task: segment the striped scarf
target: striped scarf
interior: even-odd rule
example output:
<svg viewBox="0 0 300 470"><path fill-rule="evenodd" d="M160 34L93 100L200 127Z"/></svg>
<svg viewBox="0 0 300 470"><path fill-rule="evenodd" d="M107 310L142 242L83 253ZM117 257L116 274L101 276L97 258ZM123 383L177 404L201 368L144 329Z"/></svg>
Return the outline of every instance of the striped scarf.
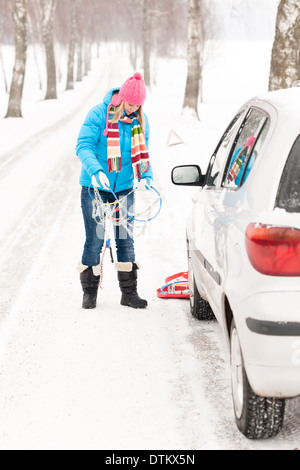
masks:
<svg viewBox="0 0 300 470"><path fill-rule="evenodd" d="M121 121L132 125L131 130L131 155L134 178L141 178L142 174L149 170L149 157L143 133L139 121L135 118L130 118L124 115L120 120ZM108 167L109 173L114 172L121 172L121 160L120 139L118 122L108 124L107 141Z"/></svg>

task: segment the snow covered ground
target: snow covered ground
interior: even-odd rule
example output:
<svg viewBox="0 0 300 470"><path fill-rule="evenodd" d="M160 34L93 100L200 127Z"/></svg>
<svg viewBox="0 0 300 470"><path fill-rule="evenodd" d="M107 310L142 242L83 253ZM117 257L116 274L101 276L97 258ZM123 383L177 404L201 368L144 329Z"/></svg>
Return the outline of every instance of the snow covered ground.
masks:
<svg viewBox="0 0 300 470"><path fill-rule="evenodd" d="M210 155L227 122L242 102L255 94L266 91L271 42L229 43L216 53L216 60L206 67L204 81L204 103L200 107L200 121L187 114L181 114L186 72L184 61L158 61L156 85L148 93L145 109L151 124L151 157L155 175L154 183L162 195L163 205L160 215L148 224L145 234L136 239L136 252L142 268L139 272L139 294L148 299L149 307L142 311L122 307L116 275L108 255L104 259L103 291L99 293L97 309L88 312L81 309L82 295L76 265L81 256L84 239L84 229L81 215L79 178L80 164L74 152L78 131L87 112L112 86L119 85L133 72L123 56L102 55L89 76L72 91L61 93L58 101L33 101L30 92L24 101L24 119L0 119L0 264L2 273L0 279L0 450L30 449L179 450L225 449L240 450L294 449L300 446L300 408L298 399L288 401L284 428L278 437L265 441L248 441L235 427L231 398L228 354L220 329L215 322L200 322L190 317L188 300L158 299L156 292L167 276L187 269L184 226L194 188L178 189L170 181L171 168L177 164L197 162L205 169ZM175 131L183 141L181 145L167 146L170 131ZM241 71L250 59L253 64L246 73L237 78L235 64L238 59ZM6 95L0 96L0 110L4 116Z"/></svg>

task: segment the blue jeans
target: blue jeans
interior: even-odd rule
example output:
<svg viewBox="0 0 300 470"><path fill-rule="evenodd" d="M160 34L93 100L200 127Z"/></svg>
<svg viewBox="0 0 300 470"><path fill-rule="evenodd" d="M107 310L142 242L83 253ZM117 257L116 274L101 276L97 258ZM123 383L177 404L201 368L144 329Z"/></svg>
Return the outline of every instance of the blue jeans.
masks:
<svg viewBox="0 0 300 470"><path fill-rule="evenodd" d="M82 259L83 264L90 267L99 265L100 261L100 255L103 247L105 236L105 231L103 226L95 221L92 216L93 205L92 204L92 199L89 193L89 189L83 186L81 193L81 204L85 228L86 237ZM133 238L128 233L125 227L114 225L114 235L118 262L135 262L134 242ZM133 212L134 200L134 194L129 190L125 190L115 194L119 200L120 199L128 195L127 200L127 212ZM112 193L103 191L99 191L99 192L104 203L113 203L115 199ZM132 233L133 227L133 220L128 217L127 225ZM90 191L92 196L94 197L94 191L91 187ZM116 218L118 215L116 212Z"/></svg>

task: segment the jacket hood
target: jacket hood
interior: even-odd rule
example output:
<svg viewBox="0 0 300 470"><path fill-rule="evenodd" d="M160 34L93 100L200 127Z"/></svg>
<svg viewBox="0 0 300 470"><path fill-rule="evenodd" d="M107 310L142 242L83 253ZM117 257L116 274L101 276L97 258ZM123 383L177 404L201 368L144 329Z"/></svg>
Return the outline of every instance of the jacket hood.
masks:
<svg viewBox="0 0 300 470"><path fill-rule="evenodd" d="M116 88L113 88L109 91L108 91L104 97L103 102L104 104L108 106L111 102L112 97L113 93L120 90L120 88L116 87L118 88L114 87Z"/></svg>

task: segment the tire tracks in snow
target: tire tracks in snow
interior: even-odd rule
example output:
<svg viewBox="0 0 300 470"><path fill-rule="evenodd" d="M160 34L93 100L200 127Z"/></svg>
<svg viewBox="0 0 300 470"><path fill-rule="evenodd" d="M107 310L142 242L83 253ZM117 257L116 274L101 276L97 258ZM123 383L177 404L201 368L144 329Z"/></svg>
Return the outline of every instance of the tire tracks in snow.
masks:
<svg viewBox="0 0 300 470"><path fill-rule="evenodd" d="M13 149L8 151L1 156L0 165L0 180L6 176L13 171L13 167L17 164L19 160L35 149L37 145L46 140L51 138L54 133L62 127L66 126L72 119L74 115L70 114L65 117L59 121L52 125L34 134L23 142Z"/></svg>
<svg viewBox="0 0 300 470"><path fill-rule="evenodd" d="M59 120L32 135L12 149L7 151L0 156L0 181L11 172L18 161L36 148L40 144L53 136L58 131L74 120L74 117L85 108L87 113L91 107L101 101L105 93L106 93L113 83L117 82L118 78L117 70L112 66L113 62L113 58L110 57L101 64L101 73L100 70L96 83L92 82L90 87L91 91L86 95L82 96L82 99L71 109L69 113ZM127 59L123 57L120 61L120 67Z"/></svg>
<svg viewBox="0 0 300 470"><path fill-rule="evenodd" d="M109 80L109 72L105 71L96 84L92 85L92 91L81 99L68 115L53 124L31 136L24 142L1 156L0 165L0 180L8 193L3 192L7 200L4 209L8 208L7 217L4 210L0 240L0 261L1 269L0 290L1 294L0 313L0 326L2 321L10 312L20 289L32 267L56 220L65 209L66 201L70 193L74 192L74 184L78 191L78 198L80 186L77 184L80 166L74 150L76 139L84 114L95 103ZM31 165L37 161L44 173L39 170L37 175L38 181L27 182L23 189L14 186L16 183L13 178L18 172L22 174L22 169L26 164ZM43 162L39 155L44 157L44 148L50 156L50 160ZM107 63L104 68L108 67Z"/></svg>
<svg viewBox="0 0 300 470"><path fill-rule="evenodd" d="M101 96L98 91L103 90L104 81L102 77L106 77L107 73L106 71L107 65L104 64L104 72L101 76L96 85L91 87L92 91L87 95L83 97L81 101L77 103L76 107L71 110L68 114L59 120L39 131L35 133L12 149L0 155L0 181L11 172L20 159L24 157L35 149L40 144L53 136L58 131L74 120L74 116L80 111L83 104L87 110L100 99L94 101L96 96ZM105 80L105 85L107 81Z"/></svg>
<svg viewBox="0 0 300 470"><path fill-rule="evenodd" d="M36 259L43 244L47 243L47 239L57 219L65 210L66 200L71 193L75 194L78 189L78 199L80 187L77 183L80 171L80 164L78 159L75 155L75 146L76 138L84 116L106 91L114 73L109 60L102 65L103 72L99 76L96 83L92 83L90 87L92 91L82 97L69 113L60 120L31 136L13 149L0 156L0 180L10 194L3 193L7 197L8 219L12 214L13 219L6 223L4 210L0 240L0 261L1 269L0 290L1 294L0 313L0 326L3 319L9 315L18 294ZM22 166L26 164L33 165L36 161L40 166L38 174L32 177L38 178L38 182L33 188L35 181L29 182L24 187L24 193L14 186L16 182L12 176L22 172ZM51 157L51 162L43 161L39 156L45 154L44 148ZM46 168L42 175L42 167Z"/></svg>
<svg viewBox="0 0 300 470"><path fill-rule="evenodd" d="M65 212L68 206L67 200L69 196L66 192L66 182L72 178L75 178L75 164L72 171L69 158L66 158L61 165L59 174L58 175L56 167L49 176L49 183L43 187L34 201L30 201L25 209L23 218L19 221L15 227L12 235L2 242L1 247L0 263L2 267L2 273L0 283L0 291L6 293L4 298L2 297L0 313L0 321L9 314L19 291L32 266L38 257L41 249L47 242L49 236L55 223ZM62 201L58 211L57 200Z"/></svg>
<svg viewBox="0 0 300 470"><path fill-rule="evenodd" d="M27 242L26 258L23 262L23 268L15 274L15 280L21 288L16 291L15 286L11 284L10 288L6 288L9 297L6 301L7 308L6 315L2 318L2 311L0 319L1 325L0 333L1 337L0 346L0 357L4 353L19 320L20 312L22 306L22 302L24 297L34 282L34 278L41 267L50 248L54 241L64 217L67 213L71 202L71 194L69 194L59 212L56 211L56 204L53 204L54 200L51 201L50 213L48 213L47 222L44 226L44 229L47 230L47 235L38 249L39 251L37 258L33 255L36 250L36 237L32 236L31 242ZM29 223L34 221L35 217L40 215L43 209L42 204L33 208ZM24 252L24 246L20 242L17 246L16 255L21 257ZM8 269L6 272L6 282L11 277L11 273ZM24 232L19 235L22 237ZM12 253L9 249L8 254Z"/></svg>

